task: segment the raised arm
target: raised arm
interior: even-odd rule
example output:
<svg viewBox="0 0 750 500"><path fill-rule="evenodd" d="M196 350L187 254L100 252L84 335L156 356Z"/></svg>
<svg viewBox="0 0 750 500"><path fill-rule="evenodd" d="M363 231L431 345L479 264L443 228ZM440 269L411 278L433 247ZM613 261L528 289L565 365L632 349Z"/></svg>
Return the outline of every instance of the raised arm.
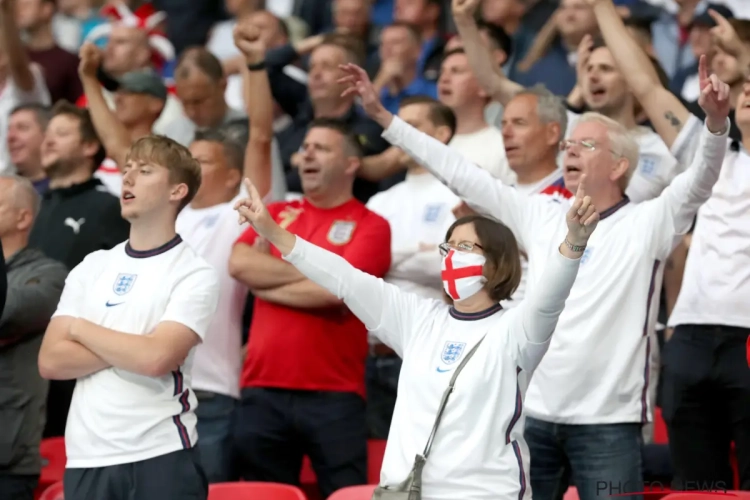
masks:
<svg viewBox="0 0 750 500"><path fill-rule="evenodd" d="M102 52L93 44L87 41L81 48L80 53L79 74L87 101L93 124L102 142L107 154L117 165L119 169L124 168L125 160L131 144L131 136L127 129L117 118L106 102L98 76L102 60Z"/></svg>
<svg viewBox="0 0 750 500"><path fill-rule="evenodd" d="M0 0L0 42L0 48L6 55L8 59L8 67L10 72L10 76L17 87L24 92L31 92L35 87L35 79L30 66L30 60L23 45L15 17L16 11L16 0Z"/></svg>
<svg viewBox="0 0 750 500"><path fill-rule="evenodd" d="M508 79L494 59L489 48L482 40L475 18L476 11L482 0L452 0L452 10L455 23L471 68L485 92L494 100L506 105L518 91L523 90L522 86Z"/></svg>
<svg viewBox="0 0 750 500"><path fill-rule="evenodd" d="M273 137L273 99L267 73L262 64L266 50L265 45L260 38L260 32L256 26L246 21L242 21L235 27L234 38L237 48L244 54L247 66L242 68L244 98L246 110L248 115L250 131L248 144L246 148L244 164L244 176L250 179L264 197L271 193L272 183L272 159L271 152Z"/></svg>
<svg viewBox="0 0 750 500"><path fill-rule="evenodd" d="M667 146L671 147L690 114L680 100L667 89L663 87L650 59L627 30L612 0L588 0L592 5L603 38L631 91L641 104L655 129Z"/></svg>
<svg viewBox="0 0 750 500"><path fill-rule="evenodd" d="M236 208L240 215L241 222L249 222L258 234L276 247L281 253L285 260L292 264L309 279L343 300L350 310L364 323L368 330L375 332L380 339L402 356L408 335L413 334L418 308L432 301L401 292L398 288L355 268L344 258L305 241L280 227L269 214L256 189L246 180L248 190L250 197L237 203Z"/></svg>
<svg viewBox="0 0 750 500"><path fill-rule="evenodd" d="M690 228L699 207L710 198L714 185L718 180L726 151L729 128L728 114L730 110L728 85L720 81L716 75L707 75L705 61L705 56L701 56L699 76L701 87L699 103L706 114L706 120L698 137L698 147L691 165L686 171L676 177L658 198L647 203L644 215L644 225L657 243L656 253L660 259L666 259L674 247L674 236L685 234Z"/></svg>
<svg viewBox="0 0 750 500"><path fill-rule="evenodd" d="M568 232L564 240L546 263L544 272L541 279L546 285L542 287L535 287L534 291L519 305L519 312L511 326L514 340L518 343L519 367L526 371L533 371L541 360L548 347L550 339L576 278L581 258L586 247L587 243L599 220L599 215L589 197L585 195L585 176L583 176L578 188L575 199L566 216Z"/></svg>
<svg viewBox="0 0 750 500"><path fill-rule="evenodd" d="M483 214L497 219L509 226L523 247L526 243L524 234L533 223L537 211L546 206L521 195L513 188L504 184L489 173L471 162L454 149L409 125L385 109L379 99L365 71L356 65L348 64L341 68L348 75L339 81L351 84L344 94L358 94L366 113L385 129L383 136L393 145L403 150L432 173L475 210Z"/></svg>

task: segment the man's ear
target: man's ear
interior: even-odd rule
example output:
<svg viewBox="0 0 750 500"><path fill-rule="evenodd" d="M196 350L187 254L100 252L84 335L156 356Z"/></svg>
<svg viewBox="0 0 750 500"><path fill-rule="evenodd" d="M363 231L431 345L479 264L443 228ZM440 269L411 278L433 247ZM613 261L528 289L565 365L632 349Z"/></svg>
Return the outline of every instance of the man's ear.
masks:
<svg viewBox="0 0 750 500"><path fill-rule="evenodd" d="M170 201L180 201L185 198L189 194L189 188L185 183L181 183L173 186L172 190L170 194Z"/></svg>
<svg viewBox="0 0 750 500"><path fill-rule="evenodd" d="M96 155L100 148L104 149L103 145L99 144L98 142L92 141L86 141L88 142L83 142L82 147L83 156L86 158L91 158L93 159Z"/></svg>
<svg viewBox="0 0 750 500"><path fill-rule="evenodd" d="M362 159L358 157L354 156L347 157L347 166L344 172L349 175L355 176L361 165Z"/></svg>
<svg viewBox="0 0 750 500"><path fill-rule="evenodd" d="M443 125L436 128L435 138L444 144L448 144L452 137L452 132L448 126Z"/></svg>
<svg viewBox="0 0 750 500"><path fill-rule="evenodd" d="M628 159L621 156L615 163L615 165L612 170L610 177L612 180L616 180L625 177L630 167L630 163Z"/></svg>
<svg viewBox="0 0 750 500"><path fill-rule="evenodd" d="M551 122L546 125L545 129L546 135L546 144L551 147L556 145L560 142L561 130L560 124L557 122Z"/></svg>

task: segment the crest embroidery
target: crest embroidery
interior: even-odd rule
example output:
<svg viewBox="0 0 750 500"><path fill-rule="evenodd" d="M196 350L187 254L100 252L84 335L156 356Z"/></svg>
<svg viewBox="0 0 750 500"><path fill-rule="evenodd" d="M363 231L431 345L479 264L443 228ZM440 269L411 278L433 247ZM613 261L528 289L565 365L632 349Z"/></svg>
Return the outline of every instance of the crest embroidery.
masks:
<svg viewBox="0 0 750 500"><path fill-rule="evenodd" d="M441 354L441 360L446 364L451 364L456 362L462 355L464 351L466 344L465 342L459 342L447 341L444 346L443 350Z"/></svg>
<svg viewBox="0 0 750 500"><path fill-rule="evenodd" d="M136 280L137 276L136 274L119 273L113 285L113 290L115 294L120 295L124 295L130 292L132 289Z"/></svg>
<svg viewBox="0 0 750 500"><path fill-rule="evenodd" d="M349 242L351 239L357 223L353 221L334 221L329 230L327 237L329 242L335 245L343 245Z"/></svg>

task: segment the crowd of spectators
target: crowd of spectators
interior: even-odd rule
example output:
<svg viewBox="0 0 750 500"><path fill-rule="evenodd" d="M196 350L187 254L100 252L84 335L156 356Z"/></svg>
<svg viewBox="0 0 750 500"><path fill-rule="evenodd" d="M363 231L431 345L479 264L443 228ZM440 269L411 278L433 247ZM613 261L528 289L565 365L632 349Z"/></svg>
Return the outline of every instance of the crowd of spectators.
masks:
<svg viewBox="0 0 750 500"><path fill-rule="evenodd" d="M280 226L345 258L352 265L415 295L444 299L440 246L455 219L474 212L493 216L513 229L520 246L524 278L505 308L515 307L535 283L532 229L505 219L430 168L452 156L434 157L373 118L343 79L342 64L363 67L386 111L486 172L486 183L513 187L532 208L537 201L565 205L572 196L564 177L579 167L563 164L561 150L609 151L630 165L620 185L626 203L642 204L669 194L675 178L692 168L706 114L698 103L705 80L700 65L730 87L729 147L710 199L691 215L691 230L654 256L648 283L614 266L600 272L622 294L588 298L612 314L596 320L573 315L581 338L555 337L529 388L525 419L532 489L543 500L558 498L568 485L577 485L584 500L600 497L602 481L611 490L641 491L645 480L672 482L676 488L733 489L730 449L737 457L739 487L750 491L750 2L742 0L403 0L182 0L0 0L0 237L7 276L7 299L0 325L0 497L35 489L41 465L39 440L63 435L75 380L43 380L36 361L43 333L60 297L67 273L95 250L110 249L128 238L129 224L119 215L123 168L132 142L150 134L164 135L187 147L203 169L201 189L177 219L178 234L220 273L220 302L205 342L197 348L191 384L198 399L198 445L209 481L253 480L297 484L304 455L313 463L322 497L367 480L367 439L387 439L402 371L399 355L366 329L339 298L304 277L270 244L238 221L232 206L244 193L242 178L252 179ZM610 133L606 144L572 132L591 124L589 112L597 112L626 130L639 146L630 152ZM669 445L653 444L653 421L658 407L669 429ZM624 238L617 243L628 252L649 252ZM598 207L616 220L619 205ZM581 266L599 258L589 247ZM631 315L619 324L618 309Z"/></svg>

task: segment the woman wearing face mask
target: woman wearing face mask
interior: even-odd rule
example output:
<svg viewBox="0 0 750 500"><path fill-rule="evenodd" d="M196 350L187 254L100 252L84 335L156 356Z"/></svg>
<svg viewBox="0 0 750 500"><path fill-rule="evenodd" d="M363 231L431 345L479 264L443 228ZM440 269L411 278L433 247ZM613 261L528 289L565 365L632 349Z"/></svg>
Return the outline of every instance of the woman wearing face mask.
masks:
<svg viewBox="0 0 750 500"><path fill-rule="evenodd" d="M443 256L443 282L450 304L404 292L378 278L355 269L341 257L299 238L277 225L267 211L254 187L246 180L250 197L236 204L242 222L250 222L258 234L277 247L284 259L296 266L307 277L340 298L365 325L403 358L397 399L381 473L381 485L373 498L419 500L458 499L466 500L531 499L528 479L529 453L524 441L522 402L529 378L548 348L553 331L575 278L584 248L600 217L584 192L583 181L567 217L567 235L561 227L559 248L551 248L547 266L540 283L518 307L504 311L498 302L510 297L519 283L521 272L518 247L510 230L501 224L479 216L462 217L451 226L440 249Z"/></svg>

